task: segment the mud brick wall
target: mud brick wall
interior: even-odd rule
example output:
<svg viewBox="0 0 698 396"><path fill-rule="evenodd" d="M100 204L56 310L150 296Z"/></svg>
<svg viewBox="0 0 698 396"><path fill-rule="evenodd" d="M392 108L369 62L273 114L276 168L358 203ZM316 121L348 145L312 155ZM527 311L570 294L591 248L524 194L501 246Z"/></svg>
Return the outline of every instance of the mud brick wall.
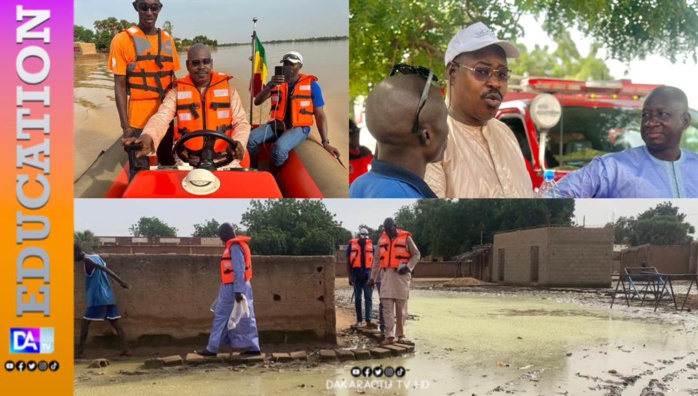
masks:
<svg viewBox="0 0 698 396"><path fill-rule="evenodd" d="M503 283L516 284L530 284L532 279L532 247L538 246L538 285L547 286L573 286L608 287L611 281L610 276L611 272L613 241L613 230L597 228L571 228L553 227L551 228L541 228L496 234L494 238L492 270L493 282L500 282L500 255L504 253L504 276Z"/></svg>
<svg viewBox="0 0 698 396"><path fill-rule="evenodd" d="M213 314L208 309L218 294L220 284L219 265L220 255L192 255L179 254L101 254L108 266L131 285L131 290L121 288L116 282L111 282L122 317L122 323L130 341L149 337L164 336L177 340L205 338L210 330ZM261 339L271 342L319 341L336 342L334 299L335 258L331 256L299 257L280 256L253 256L254 273L252 283L256 316ZM75 338L77 342L81 319L85 310L85 283L82 265L76 265L74 269L75 277ZM93 323L90 330L91 336L112 332L108 323Z"/></svg>
<svg viewBox="0 0 698 396"><path fill-rule="evenodd" d="M624 274L623 269L627 267L640 267L643 261L646 261L649 267L656 267L660 273L674 274L695 273L696 251L696 244L692 245L643 245L626 249L621 252L620 274Z"/></svg>

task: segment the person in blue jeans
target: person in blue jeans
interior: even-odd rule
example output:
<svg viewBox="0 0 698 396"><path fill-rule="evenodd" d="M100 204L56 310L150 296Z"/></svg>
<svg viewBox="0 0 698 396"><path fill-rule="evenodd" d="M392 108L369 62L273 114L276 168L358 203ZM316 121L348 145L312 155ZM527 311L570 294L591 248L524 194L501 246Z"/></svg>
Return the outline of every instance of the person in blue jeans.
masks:
<svg viewBox="0 0 698 396"><path fill-rule="evenodd" d="M315 76L299 73L304 64L302 55L292 50L283 56L281 62L285 66L290 68L290 78L287 82L285 75L274 75L271 80L254 99L254 105L260 105L271 98L272 102L269 122L251 131L247 146L253 165L256 164L259 146L267 142L276 142L271 151L272 166L281 167L289 157L289 152L302 143L307 137L314 122L317 126L323 148L338 158L339 154L338 150L329 143L327 118L323 108L325 104L320 87Z"/></svg>
<svg viewBox="0 0 698 396"><path fill-rule="evenodd" d="M349 276L349 284L354 287L355 303L355 307L357 318L356 328L361 326L364 318L362 314L362 296L363 294L365 305L365 316L367 328L371 326L372 306L372 288L368 282L370 278L374 255L373 250L373 245L366 228L361 228L359 234L358 238L353 238L349 243L346 256L347 260L347 268Z"/></svg>

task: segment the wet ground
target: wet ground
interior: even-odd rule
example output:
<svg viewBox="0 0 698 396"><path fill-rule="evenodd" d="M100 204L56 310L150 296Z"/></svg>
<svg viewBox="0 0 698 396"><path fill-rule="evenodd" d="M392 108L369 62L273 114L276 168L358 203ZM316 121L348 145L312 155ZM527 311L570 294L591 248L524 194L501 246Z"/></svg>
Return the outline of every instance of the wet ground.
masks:
<svg viewBox="0 0 698 396"><path fill-rule="evenodd" d="M404 357L350 364L299 363L245 368L224 366L178 367L153 372L140 369L143 359L115 361L106 369L87 369L84 360L76 365L76 393L101 395L122 394L336 394L342 395L369 394L503 395L508 394L555 395L698 395L698 316L693 312L680 312L661 306L656 313L649 307L617 305L609 309L610 298L605 291L546 291L516 288L486 287L447 289L421 282L411 294L406 335L416 343L416 354ZM406 375L401 378L351 377L350 370L355 364L361 367L371 364L407 368ZM336 300L343 323L352 321L350 306L351 290L340 283L336 292ZM355 338L348 334L341 341L350 346Z"/></svg>

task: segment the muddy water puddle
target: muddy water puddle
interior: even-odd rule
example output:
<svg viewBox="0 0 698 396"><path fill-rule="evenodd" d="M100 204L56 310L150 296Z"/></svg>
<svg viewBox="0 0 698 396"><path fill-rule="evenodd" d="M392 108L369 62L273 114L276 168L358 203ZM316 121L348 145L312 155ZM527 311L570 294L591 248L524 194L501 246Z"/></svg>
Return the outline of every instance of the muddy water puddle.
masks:
<svg viewBox="0 0 698 396"><path fill-rule="evenodd" d="M369 394L436 394L495 395L499 394L564 395L685 395L698 394L698 332L698 321L694 313L654 313L647 307L645 316L637 308L597 306L587 306L572 302L557 302L555 296L543 298L532 295L498 295L455 293L440 291L412 290L408 310L415 317L407 323L406 333L416 344L416 354L407 357L350 363L318 364L313 362L289 365L274 364L248 368L213 366L168 368L160 371L146 371L139 369L141 362L115 362L107 369L87 369L85 363L76 366L76 394L112 395L137 394L336 394L340 395ZM352 366L363 366L406 367L405 377L351 377Z"/></svg>

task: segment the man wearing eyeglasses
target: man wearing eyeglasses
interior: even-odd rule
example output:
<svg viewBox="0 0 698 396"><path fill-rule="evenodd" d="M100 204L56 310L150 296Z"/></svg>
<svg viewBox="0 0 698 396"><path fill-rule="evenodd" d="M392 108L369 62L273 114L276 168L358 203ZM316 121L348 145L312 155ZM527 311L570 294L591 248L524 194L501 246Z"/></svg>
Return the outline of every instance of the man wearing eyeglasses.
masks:
<svg viewBox="0 0 698 396"><path fill-rule="evenodd" d="M229 81L232 77L212 70L213 64L210 50L204 44L198 43L189 48L186 64L189 75L176 81L175 86L168 92L158 110L148 121L139 138L123 138L121 144L142 143L144 148L135 155L141 157L155 153L161 144L172 144L163 141L170 123L176 117L178 121L177 138L185 134L202 130L211 130L220 132L232 137L236 143L234 148L218 139L214 150L218 152L225 150L236 160L225 168L248 166L249 159L243 161L245 149L250 132L250 127L238 93ZM203 137L196 137L184 143L187 148L195 151L203 148Z"/></svg>
<svg viewBox="0 0 698 396"><path fill-rule="evenodd" d="M154 26L163 5L157 0L136 0L132 4L139 17L139 24L116 35L112 41L108 61L108 69L114 72L114 85L116 105L124 138L136 137L140 135L148 120L155 113L175 79L174 72L180 69L180 62L173 39L168 33ZM161 163L171 165L174 160L171 153L173 125L166 135L170 145L157 153Z"/></svg>
<svg viewBox="0 0 698 396"><path fill-rule="evenodd" d="M441 159L446 148L448 129L446 121L448 112L440 91L431 81L435 79L431 71L425 68L406 65L395 65L390 76L382 81L369 93L366 103L366 120L369 131L377 141L378 158L373 158L370 171L356 179L351 185L349 191L350 198L433 198L437 197L425 182L424 177L427 164Z"/></svg>
<svg viewBox="0 0 698 396"><path fill-rule="evenodd" d="M631 148L619 153L612 153L596 158L586 166L565 176L558 184L561 192L565 197L586 198L698 198L698 154L680 147L683 133L691 125L691 117L688 111L687 97L683 91L675 87L663 86L653 90L644 101L640 129L645 146Z"/></svg>
<svg viewBox="0 0 698 396"><path fill-rule="evenodd" d="M323 148L333 155L338 158L339 154L338 150L329 143L327 118L324 111L324 101L320 87L315 76L300 73L303 63L303 57L299 52L291 51L283 56L281 62L286 67L290 67L290 78L287 82L285 75L274 75L254 100L254 105L260 105L271 97L272 103L269 122L257 128L251 132L247 148L254 161L259 151L259 146L267 142L276 142L271 152L272 163L277 169L283 165L288 158L289 152L298 146L307 138L314 120L317 126Z"/></svg>
<svg viewBox="0 0 698 396"><path fill-rule="evenodd" d="M451 131L443 161L428 166L425 179L434 192L442 198L533 198L532 184L524 162L522 153L513 132L503 123L494 118L507 90L510 71L507 66L507 58L518 58L519 50L510 42L498 40L494 33L482 23L478 22L458 32L450 41L445 55L446 71L449 84L449 109L448 124Z"/></svg>

